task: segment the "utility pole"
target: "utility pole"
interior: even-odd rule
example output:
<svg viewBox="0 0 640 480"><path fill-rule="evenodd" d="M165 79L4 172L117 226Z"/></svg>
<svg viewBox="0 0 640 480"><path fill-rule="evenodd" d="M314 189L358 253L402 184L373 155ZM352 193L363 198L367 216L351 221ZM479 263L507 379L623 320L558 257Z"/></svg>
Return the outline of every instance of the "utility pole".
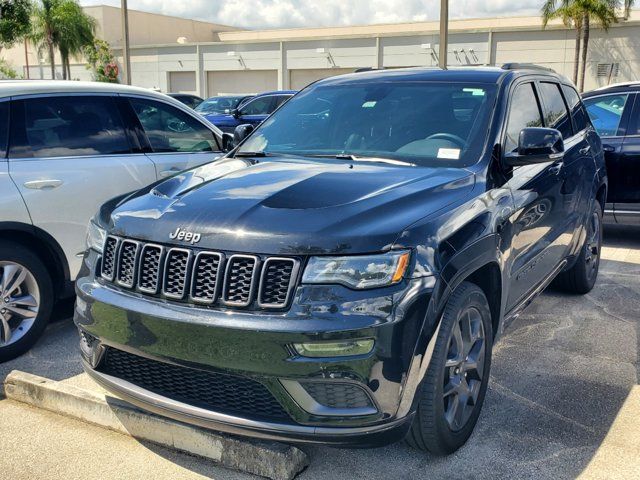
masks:
<svg viewBox="0 0 640 480"><path fill-rule="evenodd" d="M121 0L122 29L122 43L123 65L123 73L122 77L125 84L130 85L131 83L131 66L130 61L129 38L128 11L127 0Z"/></svg>
<svg viewBox="0 0 640 480"><path fill-rule="evenodd" d="M448 20L449 0L441 0L440 15L440 24L439 47L439 54L438 58L439 62L439 67L442 69L447 69L447 58L448 36Z"/></svg>

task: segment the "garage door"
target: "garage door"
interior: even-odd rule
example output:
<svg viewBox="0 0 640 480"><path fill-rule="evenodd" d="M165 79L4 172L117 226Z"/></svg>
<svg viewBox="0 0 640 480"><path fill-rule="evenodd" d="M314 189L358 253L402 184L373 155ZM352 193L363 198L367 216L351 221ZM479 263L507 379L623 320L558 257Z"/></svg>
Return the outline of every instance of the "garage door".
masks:
<svg viewBox="0 0 640 480"><path fill-rule="evenodd" d="M348 73L352 73L354 69L340 69L337 68L333 69L306 69L290 70L290 85L291 89L296 90L302 89L309 84L315 81L332 76Z"/></svg>
<svg viewBox="0 0 640 480"><path fill-rule="evenodd" d="M211 71L207 73L208 89L208 96L214 96L224 94L229 94L260 93L267 91L277 90L278 83L277 70L253 70L251 71Z"/></svg>
<svg viewBox="0 0 640 480"><path fill-rule="evenodd" d="M196 94L196 72L169 72L169 92L178 93L183 93Z"/></svg>

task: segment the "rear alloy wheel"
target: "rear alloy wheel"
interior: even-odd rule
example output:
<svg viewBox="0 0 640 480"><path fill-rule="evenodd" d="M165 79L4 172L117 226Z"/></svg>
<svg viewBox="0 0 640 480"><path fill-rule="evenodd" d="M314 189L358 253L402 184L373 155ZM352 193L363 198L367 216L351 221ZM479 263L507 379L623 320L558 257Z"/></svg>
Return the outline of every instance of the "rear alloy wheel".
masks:
<svg viewBox="0 0 640 480"><path fill-rule="evenodd" d="M0 362L8 360L21 354L33 345L44 329L48 320L51 310L53 297L51 280L47 271L40 259L28 250L18 245L2 241L0 245Z"/></svg>
<svg viewBox="0 0 640 480"><path fill-rule="evenodd" d="M570 269L560 274L554 281L554 285L561 289L572 293L583 294L590 292L593 288L597 279L599 269L602 241L602 208L599 202L595 201L586 224L586 234L585 241L579 255L574 264Z"/></svg>
<svg viewBox="0 0 640 480"><path fill-rule="evenodd" d="M412 447L439 455L452 453L463 445L472 433L485 397L489 376L493 335L490 309L484 292L475 284L463 282L452 294L444 310L431 360L419 392L418 405L415 420L405 441Z"/></svg>

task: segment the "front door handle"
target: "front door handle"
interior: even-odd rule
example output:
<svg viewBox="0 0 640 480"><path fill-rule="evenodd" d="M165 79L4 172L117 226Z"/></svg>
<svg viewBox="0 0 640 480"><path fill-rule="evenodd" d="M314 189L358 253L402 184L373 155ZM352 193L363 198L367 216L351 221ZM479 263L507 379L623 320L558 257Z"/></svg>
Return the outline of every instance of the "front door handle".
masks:
<svg viewBox="0 0 640 480"><path fill-rule="evenodd" d="M549 167L549 171L551 174L558 175L561 171L564 165L564 163L562 162L558 162Z"/></svg>
<svg viewBox="0 0 640 480"><path fill-rule="evenodd" d="M588 145L583 148L579 150L580 154L586 154L590 151L591 147L592 146Z"/></svg>
<svg viewBox="0 0 640 480"><path fill-rule="evenodd" d="M172 168L160 172L160 176L162 177L166 177L171 176L181 171L182 170L176 167L172 167Z"/></svg>
<svg viewBox="0 0 640 480"><path fill-rule="evenodd" d="M28 181L24 183L24 187L31 189L55 189L63 184L63 180L53 179L48 179L44 180L38 180Z"/></svg>
<svg viewBox="0 0 640 480"><path fill-rule="evenodd" d="M606 152L614 152L616 148L610 145L603 145L603 151Z"/></svg>

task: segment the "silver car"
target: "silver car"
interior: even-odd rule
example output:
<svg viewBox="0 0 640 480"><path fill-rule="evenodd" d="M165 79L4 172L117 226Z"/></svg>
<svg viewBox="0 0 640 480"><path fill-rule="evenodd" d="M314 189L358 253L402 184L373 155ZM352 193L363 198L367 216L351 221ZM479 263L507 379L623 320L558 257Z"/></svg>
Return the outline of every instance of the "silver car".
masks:
<svg viewBox="0 0 640 480"><path fill-rule="evenodd" d="M104 202L186 169L214 160L222 153L222 132L178 101L162 94L139 88L111 84L49 81L2 81L0 85L0 362L22 354L37 340L46 325L55 301L73 295L73 283L81 265L89 221Z"/></svg>

